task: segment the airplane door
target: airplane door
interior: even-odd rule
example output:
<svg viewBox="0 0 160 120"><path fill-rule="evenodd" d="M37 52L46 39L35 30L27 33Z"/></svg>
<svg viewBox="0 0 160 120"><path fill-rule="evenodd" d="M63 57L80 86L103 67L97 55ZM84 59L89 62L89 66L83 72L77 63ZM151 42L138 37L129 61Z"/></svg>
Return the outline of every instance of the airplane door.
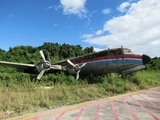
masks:
<svg viewBox="0 0 160 120"><path fill-rule="evenodd" d="M116 64L117 72L120 72L122 68L123 60L123 54L122 50L116 50Z"/></svg>

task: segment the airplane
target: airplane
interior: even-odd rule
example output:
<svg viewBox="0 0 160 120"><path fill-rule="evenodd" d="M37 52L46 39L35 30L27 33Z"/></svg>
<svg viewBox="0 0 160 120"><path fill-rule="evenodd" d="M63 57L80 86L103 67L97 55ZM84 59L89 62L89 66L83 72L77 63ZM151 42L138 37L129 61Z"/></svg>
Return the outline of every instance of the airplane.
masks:
<svg viewBox="0 0 160 120"><path fill-rule="evenodd" d="M69 74L73 75L76 74L76 80L78 80L80 75L88 74L92 74L99 75L107 73L118 73L124 75L132 73L146 68L146 64L150 62L151 58L147 55L143 54L137 54L132 52L129 48L125 48L121 47L122 48L117 48L109 49L109 48L105 50L85 55L70 59L52 63L49 56L45 57L43 52L44 51L40 50L40 54L42 58L37 64L30 64L18 63L12 62L0 61L0 66L5 66L17 68L17 71L27 73L38 74L37 79L39 79L43 76L44 72L45 74L49 73L53 73L57 71L62 70L62 66L63 67L67 70Z"/></svg>

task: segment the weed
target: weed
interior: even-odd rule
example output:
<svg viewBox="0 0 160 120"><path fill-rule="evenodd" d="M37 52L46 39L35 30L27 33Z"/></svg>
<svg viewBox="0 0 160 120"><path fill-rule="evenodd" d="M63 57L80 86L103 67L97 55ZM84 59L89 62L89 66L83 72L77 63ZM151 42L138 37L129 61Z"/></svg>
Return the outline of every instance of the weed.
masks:
<svg viewBox="0 0 160 120"><path fill-rule="evenodd" d="M66 75L62 72L45 76L39 81L35 81L32 76L26 74L16 73L12 74L6 73L0 73L0 111L14 111L14 113L20 113L24 111L31 110L36 110L42 108L47 108L51 106L54 107L61 105L67 105L95 99L99 98L103 98L105 96L109 96L124 93L130 91L134 91L140 89L145 89L151 87L160 86L160 71L154 71L148 70L150 71L140 71L131 76L126 77L122 78L117 74L113 75L107 75L95 76L91 75L83 79L82 78L78 81L75 80L74 76ZM45 89L41 86L48 86L52 89Z"/></svg>

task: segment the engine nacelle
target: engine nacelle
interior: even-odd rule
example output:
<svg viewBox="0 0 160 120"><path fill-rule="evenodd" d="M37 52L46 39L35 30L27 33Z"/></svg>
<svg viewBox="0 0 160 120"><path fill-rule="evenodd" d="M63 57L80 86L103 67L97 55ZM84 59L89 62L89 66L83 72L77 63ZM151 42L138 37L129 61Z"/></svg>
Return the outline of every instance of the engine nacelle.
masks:
<svg viewBox="0 0 160 120"><path fill-rule="evenodd" d="M78 72L76 72L74 67L72 66L67 66L66 68L69 74L76 74Z"/></svg>
<svg viewBox="0 0 160 120"><path fill-rule="evenodd" d="M42 70L46 70L50 68L49 63L47 62L40 62L35 65L38 72L41 72Z"/></svg>
<svg viewBox="0 0 160 120"><path fill-rule="evenodd" d="M39 63L36 64L35 67L36 65L36 69L39 73L40 72L45 69L44 66L44 64L39 62Z"/></svg>

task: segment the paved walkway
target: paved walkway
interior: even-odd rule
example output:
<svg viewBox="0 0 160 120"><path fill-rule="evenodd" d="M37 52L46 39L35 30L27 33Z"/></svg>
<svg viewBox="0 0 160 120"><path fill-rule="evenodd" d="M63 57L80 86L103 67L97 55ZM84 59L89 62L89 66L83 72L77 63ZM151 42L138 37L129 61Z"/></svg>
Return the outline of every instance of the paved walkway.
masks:
<svg viewBox="0 0 160 120"><path fill-rule="evenodd" d="M152 88L154 89L140 91L112 97L96 101L92 101L74 105L70 106L66 106L58 108L34 113L30 113L23 115L11 118L5 119L8 120L106 120L104 119L111 120L160 120L160 88Z"/></svg>

